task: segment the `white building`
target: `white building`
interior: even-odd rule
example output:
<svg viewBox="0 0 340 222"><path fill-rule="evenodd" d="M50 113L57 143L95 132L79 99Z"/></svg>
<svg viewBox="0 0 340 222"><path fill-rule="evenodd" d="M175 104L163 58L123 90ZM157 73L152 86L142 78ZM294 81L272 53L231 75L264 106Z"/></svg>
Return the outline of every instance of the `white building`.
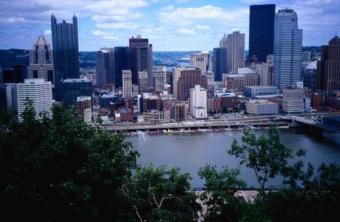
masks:
<svg viewBox="0 0 340 222"><path fill-rule="evenodd" d="M244 67L245 64L244 59L245 36L245 34L244 33L236 32L232 32L234 33L228 35L227 46L227 72L237 72L237 69L240 68Z"/></svg>
<svg viewBox="0 0 340 222"><path fill-rule="evenodd" d="M274 42L274 72L273 85L275 85L280 89L290 86L295 86L296 82L300 80L301 74L302 62L301 64L302 56L302 45L303 31L298 28L298 18L296 12L292 9L280 9L276 15L275 19Z"/></svg>
<svg viewBox="0 0 340 222"><path fill-rule="evenodd" d="M199 52L201 53L197 53L190 55L190 66L194 68L199 68L201 71L201 73L205 73L205 72L209 71L210 61L210 56L208 52Z"/></svg>
<svg viewBox="0 0 340 222"><path fill-rule="evenodd" d="M276 103L270 102L267 100L249 100L246 105L246 109L249 114L260 115L266 115L277 114L278 112L278 104Z"/></svg>
<svg viewBox="0 0 340 222"><path fill-rule="evenodd" d="M43 114L47 114L47 115L51 116L52 112L51 108L53 103L52 100L52 86L51 82L46 81L41 78L35 79L25 79L24 83L17 83L17 111L19 119L21 119L21 115L24 111L26 107L25 105L27 100L31 100L34 109L36 113L36 118L41 118Z"/></svg>
<svg viewBox="0 0 340 222"><path fill-rule="evenodd" d="M299 113L304 112L305 108L305 98L304 89L290 88L288 89L283 89L283 95L282 110L287 113Z"/></svg>
<svg viewBox="0 0 340 222"><path fill-rule="evenodd" d="M42 78L53 83L54 79L53 68L53 55L51 47L51 45L47 43L47 42L43 35L39 36L36 42L33 46L33 48L30 52L30 63L28 69L28 78Z"/></svg>
<svg viewBox="0 0 340 222"><path fill-rule="evenodd" d="M123 98L132 98L132 74L131 70L122 70L122 77L123 93Z"/></svg>
<svg viewBox="0 0 340 222"><path fill-rule="evenodd" d="M195 85L195 88L190 89L190 111L194 118L195 117L197 119L204 119L208 117L207 114L207 91L199 85Z"/></svg>

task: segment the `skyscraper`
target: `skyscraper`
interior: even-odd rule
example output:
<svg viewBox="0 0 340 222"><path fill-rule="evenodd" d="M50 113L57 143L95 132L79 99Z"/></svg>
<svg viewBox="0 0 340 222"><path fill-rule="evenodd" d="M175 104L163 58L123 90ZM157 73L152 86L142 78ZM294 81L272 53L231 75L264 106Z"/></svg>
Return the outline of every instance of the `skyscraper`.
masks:
<svg viewBox="0 0 340 222"><path fill-rule="evenodd" d="M60 81L64 79L75 78L79 78L79 55L78 36L78 32L77 17L74 15L72 19L72 23L69 23L64 20L60 23L58 23L56 18L53 14L51 17L51 30L52 34L53 54L53 63L55 76L56 98L58 101L61 98L60 91L58 87L60 85Z"/></svg>
<svg viewBox="0 0 340 222"><path fill-rule="evenodd" d="M112 48L101 48L96 54L96 82L97 86L101 88L110 85L114 84L114 53Z"/></svg>
<svg viewBox="0 0 340 222"><path fill-rule="evenodd" d="M201 70L197 68L176 68L173 77L173 93L175 98L182 101L187 101L190 95L190 89L194 87L196 85L201 85Z"/></svg>
<svg viewBox="0 0 340 222"><path fill-rule="evenodd" d="M30 63L28 69L28 78L42 78L53 83L54 79L53 68L53 59L51 45L47 43L47 42L43 35L39 36L37 40L33 46L33 48L30 52Z"/></svg>
<svg viewBox="0 0 340 222"><path fill-rule="evenodd" d="M257 61L262 62L266 62L266 57L271 54L273 54L274 40L274 33L275 11L275 4L267 4L265 5L254 5L250 6L250 13L249 36L249 55L248 59Z"/></svg>
<svg viewBox="0 0 340 222"><path fill-rule="evenodd" d="M325 91L327 95L331 94L333 90L340 90L340 39L337 35L329 41L329 45L321 46L321 59L317 65L317 82L319 90Z"/></svg>
<svg viewBox="0 0 340 222"><path fill-rule="evenodd" d="M148 92L148 73L145 71L142 71L138 72L138 84L139 92L140 94Z"/></svg>
<svg viewBox="0 0 340 222"><path fill-rule="evenodd" d="M214 48L213 51L213 66L214 80L217 81L222 81L222 73L226 73L227 71L227 48Z"/></svg>
<svg viewBox="0 0 340 222"><path fill-rule="evenodd" d="M244 56L245 38L245 34L236 31L228 35L227 48L227 71L230 72L237 72L237 69L240 68L244 67Z"/></svg>
<svg viewBox="0 0 340 222"><path fill-rule="evenodd" d="M222 48L227 48L228 44L228 39L226 34L225 33L219 43L219 47Z"/></svg>
<svg viewBox="0 0 340 222"><path fill-rule="evenodd" d="M302 42L303 31L298 28L298 18L296 12L292 9L282 9L276 14L275 21L274 44L274 72L273 85L276 85L280 90L288 86L292 86L296 84L301 78L301 64Z"/></svg>
<svg viewBox="0 0 340 222"><path fill-rule="evenodd" d="M129 58L130 56L129 51L129 47L115 47L114 50L114 78L115 88L123 87L122 86L122 71L125 70L129 70L130 68Z"/></svg>
<svg viewBox="0 0 340 222"><path fill-rule="evenodd" d="M209 70L209 64L210 58L209 52L198 52L200 53L195 53L190 55L190 66L194 68L199 68L203 74Z"/></svg>
<svg viewBox="0 0 340 222"><path fill-rule="evenodd" d="M133 37L129 39L130 63L132 74L132 83L137 85L138 81L138 72L140 71L144 71L148 72L148 85L151 87L153 84L153 75L152 58L153 60L152 51L152 46L146 38L142 38L139 34L137 37Z"/></svg>
<svg viewBox="0 0 340 222"><path fill-rule="evenodd" d="M132 74L131 70L122 70L122 77L123 93L123 98L132 98Z"/></svg>

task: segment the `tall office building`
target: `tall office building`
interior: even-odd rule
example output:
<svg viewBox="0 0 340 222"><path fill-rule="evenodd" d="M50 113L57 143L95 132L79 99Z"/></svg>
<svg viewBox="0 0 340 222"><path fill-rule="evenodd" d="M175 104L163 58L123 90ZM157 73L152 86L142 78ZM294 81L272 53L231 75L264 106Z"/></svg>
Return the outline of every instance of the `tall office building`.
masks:
<svg viewBox="0 0 340 222"><path fill-rule="evenodd" d="M230 72L237 72L237 69L245 66L244 57L245 37L245 36L246 35L237 31L230 34L228 35L227 48L227 71Z"/></svg>
<svg viewBox="0 0 340 222"><path fill-rule="evenodd" d="M55 81L56 93L56 100L60 100L62 92L60 91L59 87L61 80L73 78L79 78L79 56L78 33L78 28L77 17L74 15L72 19L72 23L69 23L64 20L60 23L58 23L56 18L53 14L51 17L51 30L52 34L53 54L53 61Z"/></svg>
<svg viewBox="0 0 340 222"><path fill-rule="evenodd" d="M156 70L153 71L154 85L155 91L156 91L160 92L164 90L164 87L166 83L166 68L165 66L160 69Z"/></svg>
<svg viewBox="0 0 340 222"><path fill-rule="evenodd" d="M122 47L115 47L114 50L114 80L115 88L123 87L122 86L122 71L125 70L129 70L130 68L129 58L130 56L129 51L129 47L125 47L121 46Z"/></svg>
<svg viewBox="0 0 340 222"><path fill-rule="evenodd" d="M190 95L190 89L192 88L196 85L201 85L201 80L202 82L201 75L201 70L197 68L176 68L174 72L173 79L173 93L175 98L182 101L187 101Z"/></svg>
<svg viewBox="0 0 340 222"><path fill-rule="evenodd" d="M222 81L222 74L227 72L227 48L214 48L213 51L213 66L214 80L217 81Z"/></svg>
<svg viewBox="0 0 340 222"><path fill-rule="evenodd" d="M101 48L96 54L96 83L97 87L102 88L106 86L114 84L114 53L112 48Z"/></svg>
<svg viewBox="0 0 340 222"><path fill-rule="evenodd" d="M190 104L189 102L190 107L190 111L193 117L197 119L204 119L208 117L207 114L207 90L203 88L199 85L195 85L195 87L190 89Z"/></svg>
<svg viewBox="0 0 340 222"><path fill-rule="evenodd" d="M18 83L16 87L17 91L17 111L19 119L22 119L21 115L24 111L26 107L25 105L28 99L32 101L33 107L36 113L36 118L42 118L42 115L47 114L49 117L52 113L52 86L51 82L47 82L41 78L37 78L35 79L25 79L23 83Z"/></svg>
<svg viewBox="0 0 340 222"><path fill-rule="evenodd" d="M340 90L340 39L337 35L329 41L329 45L321 46L321 59L317 65L317 82L319 90L325 91L327 95L331 94L335 90Z"/></svg>
<svg viewBox="0 0 340 222"><path fill-rule="evenodd" d="M219 43L219 47L222 48L227 48L228 46L228 38L226 34L225 33Z"/></svg>
<svg viewBox="0 0 340 222"><path fill-rule="evenodd" d="M132 74L131 70L122 70L122 80L123 94L123 98L132 98Z"/></svg>
<svg viewBox="0 0 340 222"><path fill-rule="evenodd" d="M205 73L205 72L209 71L210 61L210 57L209 52L198 52L200 53L195 53L190 55L190 67L197 68L199 68L201 71L201 73Z"/></svg>
<svg viewBox="0 0 340 222"><path fill-rule="evenodd" d="M138 82L139 92L140 94L148 92L148 73L145 71L142 71L138 72Z"/></svg>
<svg viewBox="0 0 340 222"><path fill-rule="evenodd" d="M298 28L298 18L296 12L292 9L280 9L276 15L275 20L274 45L274 79L273 85L275 85L280 89L290 86L294 86L301 78L301 63L302 43L302 39L303 31Z"/></svg>
<svg viewBox="0 0 340 222"><path fill-rule="evenodd" d="M264 5L254 5L250 6L250 13L249 36L249 53L248 60L253 61L266 62L266 57L271 54L273 54L274 40L274 32L275 10L275 4L268 4Z"/></svg>
<svg viewBox="0 0 340 222"><path fill-rule="evenodd" d="M139 34L137 37L133 37L129 39L130 66L132 73L132 83L137 85L138 81L138 72L141 71L146 71L148 74L148 85L152 87L153 81L153 66L152 62L153 58L152 51L152 46L146 38L142 38Z"/></svg>
<svg viewBox="0 0 340 222"><path fill-rule="evenodd" d="M28 69L28 78L42 78L53 83L54 79L53 68L53 57L52 52L51 45L47 43L47 42L43 35L39 36L37 40L33 46L33 48L30 52L30 61Z"/></svg>

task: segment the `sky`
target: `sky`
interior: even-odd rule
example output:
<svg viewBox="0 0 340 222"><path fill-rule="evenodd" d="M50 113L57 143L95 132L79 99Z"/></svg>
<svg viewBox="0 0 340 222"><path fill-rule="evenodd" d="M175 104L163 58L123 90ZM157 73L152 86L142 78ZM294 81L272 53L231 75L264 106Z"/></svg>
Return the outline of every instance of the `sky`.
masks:
<svg viewBox="0 0 340 222"><path fill-rule="evenodd" d="M132 36L140 35L149 39L153 46L154 51L181 51L196 50L209 51L218 46L219 41L224 33L228 34L234 31L240 31L246 34L246 50L248 46L249 20L249 5L272 3L276 4L276 10L283 8L293 8L298 14L299 28L303 29L304 36L303 41L303 46L320 45L326 44L336 33L340 33L340 0L212 0L0 0L0 49L18 48L31 49L38 36L44 34L51 43L50 18L52 13L56 16L58 21L70 21L75 13L78 18L79 45L80 51L95 51L103 47L128 46L128 39Z"/></svg>

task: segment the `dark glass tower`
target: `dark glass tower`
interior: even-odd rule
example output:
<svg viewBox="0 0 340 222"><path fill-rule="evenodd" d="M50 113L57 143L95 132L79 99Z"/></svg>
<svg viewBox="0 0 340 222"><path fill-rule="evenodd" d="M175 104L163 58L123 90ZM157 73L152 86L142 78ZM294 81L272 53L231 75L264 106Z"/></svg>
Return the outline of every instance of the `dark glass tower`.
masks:
<svg viewBox="0 0 340 222"><path fill-rule="evenodd" d="M129 51L129 47L115 47L114 50L114 78L115 88L122 87L122 70L130 70L129 55L130 57Z"/></svg>
<svg viewBox="0 0 340 222"><path fill-rule="evenodd" d="M130 64L132 73L132 83L137 85L138 81L138 72L140 71L144 71L148 72L148 82L149 86L153 86L153 81L152 50L152 46L146 38L142 38L138 35L137 37L133 37L129 39Z"/></svg>
<svg viewBox="0 0 340 222"><path fill-rule="evenodd" d="M53 54L53 60L55 76L56 99L59 100L61 98L58 91L61 80L72 78L79 78L79 55L78 36L78 32L77 17L73 15L72 23L69 23L64 20L60 23L58 23L56 18L53 14L51 17L51 30L52 34Z"/></svg>
<svg viewBox="0 0 340 222"><path fill-rule="evenodd" d="M267 4L265 5L254 5L250 6L250 14L249 37L249 55L248 60L252 60L252 61L256 60L260 62L266 62L266 57L271 54L273 54L274 40L274 34L275 12L275 4Z"/></svg>
<svg viewBox="0 0 340 222"><path fill-rule="evenodd" d="M214 80L217 81L222 81L222 74L227 72L227 48L214 48L213 51L213 64Z"/></svg>

